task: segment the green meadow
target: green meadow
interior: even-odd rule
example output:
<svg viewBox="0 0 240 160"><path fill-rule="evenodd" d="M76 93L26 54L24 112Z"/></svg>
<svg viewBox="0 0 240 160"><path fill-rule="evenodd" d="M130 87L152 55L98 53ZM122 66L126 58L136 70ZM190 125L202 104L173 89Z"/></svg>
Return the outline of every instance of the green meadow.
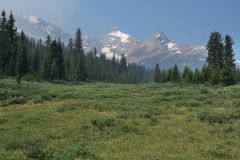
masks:
<svg viewBox="0 0 240 160"><path fill-rule="evenodd" d="M77 85L67 84L56 84L44 82L24 82L18 86L14 80L8 79L2 79L0 82L0 160L29 160L33 159L46 160L78 160L82 159L95 160L176 160L184 160L209 159L213 160L226 159L240 159L240 85L226 87L202 85L174 84L170 83L164 84L148 84L130 85L99 83L85 83Z"/></svg>

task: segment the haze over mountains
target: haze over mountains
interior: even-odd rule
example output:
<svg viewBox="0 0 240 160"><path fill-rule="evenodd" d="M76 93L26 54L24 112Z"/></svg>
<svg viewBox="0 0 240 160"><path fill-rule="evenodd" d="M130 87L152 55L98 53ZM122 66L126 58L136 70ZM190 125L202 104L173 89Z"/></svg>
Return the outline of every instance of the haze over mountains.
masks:
<svg viewBox="0 0 240 160"><path fill-rule="evenodd" d="M83 42L85 51L88 52L92 50L95 46L99 53L105 53L107 58L112 58L114 54L118 58L120 58L122 54L126 55L128 61L137 63L142 64L148 67L154 67L156 63L159 63L161 68L166 68L172 67L175 63L182 69L186 64L192 68L200 68L205 62L207 55L207 51L205 46L199 45L179 45L173 42L161 31L154 33L153 36L144 42L141 41L133 37L129 34L121 32L120 30L115 27L104 37L106 38L101 39L89 36L90 35L83 35ZM28 36L33 38L45 40L48 34L53 39L57 39L60 37L63 42L67 44L70 37L72 37L70 33L65 33L61 28L57 26L47 22L40 18L35 16L31 16L23 17L15 14L16 22L19 31L23 30Z"/></svg>

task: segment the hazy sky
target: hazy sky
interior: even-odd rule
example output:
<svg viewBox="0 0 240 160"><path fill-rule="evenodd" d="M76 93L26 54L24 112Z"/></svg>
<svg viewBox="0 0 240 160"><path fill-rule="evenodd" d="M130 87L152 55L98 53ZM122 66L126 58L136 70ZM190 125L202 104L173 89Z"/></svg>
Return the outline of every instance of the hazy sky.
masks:
<svg viewBox="0 0 240 160"><path fill-rule="evenodd" d="M59 26L64 30L73 34L77 27L81 27L82 31L87 34L97 37L103 37L114 25L122 31L130 34L142 40L145 40L154 34L159 29L165 32L170 39L181 44L201 44L206 45L210 32L215 31L219 31L224 35L229 34L235 39L235 52L240 54L240 8L239 10L240 0L0 0L0 8L8 10L12 10L20 15L33 15L41 17L45 20Z"/></svg>

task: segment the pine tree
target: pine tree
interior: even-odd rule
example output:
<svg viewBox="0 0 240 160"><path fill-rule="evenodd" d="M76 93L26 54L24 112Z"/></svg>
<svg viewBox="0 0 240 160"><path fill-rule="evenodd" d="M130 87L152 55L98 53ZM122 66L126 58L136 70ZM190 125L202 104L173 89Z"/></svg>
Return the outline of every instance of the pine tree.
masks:
<svg viewBox="0 0 240 160"><path fill-rule="evenodd" d="M74 43L75 50L77 54L84 54L83 46L82 41L82 35L81 30L82 29L78 28L75 35L75 45Z"/></svg>
<svg viewBox="0 0 240 160"><path fill-rule="evenodd" d="M16 64L15 61L16 63L17 51L17 29L15 25L15 20L13 15L11 11L9 18L9 20L7 22L8 41L8 52L7 63L9 63L8 67L9 71L9 75L12 75L12 77L15 73Z"/></svg>
<svg viewBox="0 0 240 160"><path fill-rule="evenodd" d="M25 74L29 71L28 58L28 54L26 41L26 37L23 31L22 31L20 36L20 40L22 49L22 68L23 74Z"/></svg>
<svg viewBox="0 0 240 160"><path fill-rule="evenodd" d="M32 70L34 73L34 74L38 75L39 74L40 66L40 55L39 48L37 47L34 52L33 55L34 53L32 61Z"/></svg>
<svg viewBox="0 0 240 160"><path fill-rule="evenodd" d="M207 73L207 68L205 63L201 70L200 75L200 80L202 83L205 82L209 81L210 78L209 77Z"/></svg>
<svg viewBox="0 0 240 160"><path fill-rule="evenodd" d="M222 70L221 75L220 79L221 77L221 82L222 84L227 86L236 84L236 78L234 73L231 69L230 67L226 67Z"/></svg>
<svg viewBox="0 0 240 160"><path fill-rule="evenodd" d="M236 77L235 75L236 81L238 84L240 81L240 69L237 69L236 72Z"/></svg>
<svg viewBox="0 0 240 160"><path fill-rule="evenodd" d="M120 62L120 66L119 70L120 68L119 73L122 74L123 74L127 72L127 63L126 58L124 54L123 55L122 53Z"/></svg>
<svg viewBox="0 0 240 160"><path fill-rule="evenodd" d="M236 82L235 76L236 70L235 61L233 52L233 48L232 47L234 43L232 38L228 35L225 38L224 56L225 64L224 62L224 67L221 73L221 80L222 84L227 85L234 85Z"/></svg>
<svg viewBox="0 0 240 160"><path fill-rule="evenodd" d="M189 71L189 67L186 65L184 68L182 75L182 79L184 79L185 81L186 77L186 76Z"/></svg>
<svg viewBox="0 0 240 160"><path fill-rule="evenodd" d="M199 83L201 82L201 78L200 71L196 68L194 72L193 78L193 82L198 84Z"/></svg>
<svg viewBox="0 0 240 160"><path fill-rule="evenodd" d="M25 36L23 32L21 32L21 35L18 42L18 49L17 56L16 71L16 77L17 75L16 79L19 85L21 83L21 79L25 72L25 68L23 68L27 65L25 64L23 64L27 61L23 59L26 58L26 51Z"/></svg>
<svg viewBox="0 0 240 160"><path fill-rule="evenodd" d="M46 48L50 48L51 42L51 37L48 35L46 39Z"/></svg>
<svg viewBox="0 0 240 160"><path fill-rule="evenodd" d="M212 85L216 85L219 84L220 80L220 74L222 73L219 73L219 70L214 70L212 74L211 75L210 82Z"/></svg>
<svg viewBox="0 0 240 160"><path fill-rule="evenodd" d="M193 77L194 79L193 75L194 77L193 71L189 68L188 68L185 79L186 82L191 83L193 82Z"/></svg>
<svg viewBox="0 0 240 160"><path fill-rule="evenodd" d="M77 81L86 81L86 70L84 62L84 56L82 55L81 54L77 65Z"/></svg>
<svg viewBox="0 0 240 160"><path fill-rule="evenodd" d="M77 76L76 77L77 81L86 81L87 76L85 64L85 57L83 48L82 39L82 34L80 28L78 28L76 32L75 38L75 42L74 46L75 46L76 61L77 59L76 64L76 69L77 67L76 74Z"/></svg>
<svg viewBox="0 0 240 160"><path fill-rule="evenodd" d="M171 77L171 81L174 82L180 82L181 80L180 76L180 72L176 64L175 64L172 70Z"/></svg>
<svg viewBox="0 0 240 160"><path fill-rule="evenodd" d="M226 35L225 39L224 54L224 67L226 67L226 66L231 68L232 72L235 72L236 71L235 58L234 60L233 45L234 43L232 38L228 35Z"/></svg>
<svg viewBox="0 0 240 160"><path fill-rule="evenodd" d="M0 72L4 73L6 74L8 67L8 61L9 63L8 59L9 55L8 52L7 48L8 50L8 41L7 24L7 20L6 15L4 10L3 10L1 15L0 22L0 67L1 71Z"/></svg>
<svg viewBox="0 0 240 160"><path fill-rule="evenodd" d="M73 41L71 37L69 40L68 47L67 48L69 53L72 53L73 51Z"/></svg>
<svg viewBox="0 0 240 160"><path fill-rule="evenodd" d="M60 40L59 38L58 45L58 49L57 56L54 58L56 58L56 62L58 67L58 74L60 79L64 79L65 73L65 67L64 63L63 52L62 45Z"/></svg>
<svg viewBox="0 0 240 160"><path fill-rule="evenodd" d="M212 32L209 41L207 45L208 53L207 61L208 67L210 67L219 70L223 68L224 64L224 54L223 56L224 51L224 47L222 43L222 38L220 33L218 32Z"/></svg>
<svg viewBox="0 0 240 160"><path fill-rule="evenodd" d="M55 58L52 63L50 72L51 74L51 79L59 79L58 70L58 68Z"/></svg>
<svg viewBox="0 0 240 160"><path fill-rule="evenodd" d="M159 64L156 64L154 72L154 82L159 83L161 82L161 70L160 72Z"/></svg>

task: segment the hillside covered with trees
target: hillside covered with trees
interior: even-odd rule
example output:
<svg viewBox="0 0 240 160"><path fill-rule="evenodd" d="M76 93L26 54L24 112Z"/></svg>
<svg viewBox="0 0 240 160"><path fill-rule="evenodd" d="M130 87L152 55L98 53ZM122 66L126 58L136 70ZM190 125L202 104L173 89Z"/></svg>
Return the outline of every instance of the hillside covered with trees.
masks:
<svg viewBox="0 0 240 160"><path fill-rule="evenodd" d="M23 31L19 34L15 25L15 20L13 14L10 14L9 18L7 18L4 10L1 15L0 22L0 74L7 76L16 76L17 82L20 83L23 76L27 77L30 79L45 80L49 81L56 80L64 80L73 82L86 81L99 81L106 82L129 83L149 82L152 76L152 70L147 69L143 66L133 63L128 64L125 55L122 55L121 59L117 59L114 55L112 59L107 59L104 54L98 53L96 49L88 53L84 52L82 41L82 34L80 28L77 29L75 38L69 40L69 44L65 46L60 39L56 40L51 40L50 36L48 36L46 42L27 37Z"/></svg>
<svg viewBox="0 0 240 160"><path fill-rule="evenodd" d="M233 85L240 81L240 70L236 68L233 49L233 45L234 43L232 38L228 35L225 36L224 41L219 31L211 33L209 41L207 45L208 52L208 56L205 64L200 71L197 67L194 71L190 67L186 66L185 67L182 73L181 73L176 65L168 70L162 70L159 68L159 64L156 64L154 72L154 81L158 83L172 82L176 82L181 83L179 82L196 83L196 84L203 83L210 83L213 85L221 84L224 85Z"/></svg>

